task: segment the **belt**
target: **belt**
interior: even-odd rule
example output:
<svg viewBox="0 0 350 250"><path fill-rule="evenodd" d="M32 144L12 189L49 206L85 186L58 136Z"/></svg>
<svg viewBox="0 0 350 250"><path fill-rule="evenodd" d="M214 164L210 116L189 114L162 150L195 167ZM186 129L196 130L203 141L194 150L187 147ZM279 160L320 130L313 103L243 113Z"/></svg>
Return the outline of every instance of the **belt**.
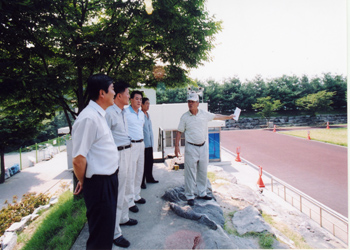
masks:
<svg viewBox="0 0 350 250"><path fill-rule="evenodd" d="M132 143L138 143L143 142L143 139L139 139L141 140L131 140Z"/></svg>
<svg viewBox="0 0 350 250"><path fill-rule="evenodd" d="M204 145L206 143L204 142L201 144L197 144L191 143L187 141L187 143L191 144L192 145L200 147Z"/></svg>
<svg viewBox="0 0 350 250"><path fill-rule="evenodd" d="M130 145L124 146L118 146L118 151L122 151L123 150L131 147L131 143Z"/></svg>

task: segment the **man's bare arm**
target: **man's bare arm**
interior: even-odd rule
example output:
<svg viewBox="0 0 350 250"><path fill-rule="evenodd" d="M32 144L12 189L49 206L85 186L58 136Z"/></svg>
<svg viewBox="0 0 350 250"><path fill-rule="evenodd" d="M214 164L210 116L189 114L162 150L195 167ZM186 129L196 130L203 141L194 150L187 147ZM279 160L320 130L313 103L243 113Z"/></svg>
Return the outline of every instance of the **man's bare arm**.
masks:
<svg viewBox="0 0 350 250"><path fill-rule="evenodd" d="M175 142L175 155L177 158L180 154L181 156L180 147L179 149L179 144L181 137L181 132L179 131L178 130L176 135Z"/></svg>
<svg viewBox="0 0 350 250"><path fill-rule="evenodd" d="M82 191L83 185L86 169L87 162L85 157L81 155L79 155L73 159L73 169L76 176L79 181L74 192L74 195L76 195L80 193Z"/></svg>
<svg viewBox="0 0 350 250"><path fill-rule="evenodd" d="M215 114L214 120L229 120L234 118L234 115L232 114L228 116L227 115Z"/></svg>

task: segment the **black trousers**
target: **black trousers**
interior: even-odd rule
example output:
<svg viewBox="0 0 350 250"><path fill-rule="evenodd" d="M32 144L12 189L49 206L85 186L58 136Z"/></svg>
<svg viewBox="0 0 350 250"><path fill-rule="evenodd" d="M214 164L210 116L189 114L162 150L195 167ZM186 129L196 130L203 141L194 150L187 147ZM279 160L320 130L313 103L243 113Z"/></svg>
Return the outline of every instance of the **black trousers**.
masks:
<svg viewBox="0 0 350 250"><path fill-rule="evenodd" d="M154 179L152 172L153 170L153 148L151 147L147 147L149 148L145 148L145 152L144 167L144 172L142 182L144 184L146 180L146 182L153 181Z"/></svg>
<svg viewBox="0 0 350 250"><path fill-rule="evenodd" d="M86 214L89 228L89 236L86 249L112 249L115 225L118 190L118 175L117 172L109 176L107 175L93 175L92 178L85 178L83 188L84 198L87 210Z"/></svg>

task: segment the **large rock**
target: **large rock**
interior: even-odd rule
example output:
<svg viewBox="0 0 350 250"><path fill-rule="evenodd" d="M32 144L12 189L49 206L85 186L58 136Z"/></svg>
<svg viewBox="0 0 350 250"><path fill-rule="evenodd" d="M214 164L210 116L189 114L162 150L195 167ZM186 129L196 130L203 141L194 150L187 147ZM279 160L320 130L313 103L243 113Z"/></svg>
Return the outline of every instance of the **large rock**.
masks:
<svg viewBox="0 0 350 250"><path fill-rule="evenodd" d="M170 202L170 208L179 216L188 219L197 221L201 224L205 225L211 229L216 230L219 226L223 227L225 221L222 210L215 200L206 200L196 199L193 207L187 205L187 201L185 196L183 187L169 188L161 198ZM210 190L207 190L208 195L212 195Z"/></svg>
<svg viewBox="0 0 350 250"><path fill-rule="evenodd" d="M243 235L247 233L254 233L252 232L260 233L266 231L272 234L273 234L273 231L269 225L265 222L260 213L256 208L252 206L249 206L235 213L232 219L232 222L237 231L240 235Z"/></svg>

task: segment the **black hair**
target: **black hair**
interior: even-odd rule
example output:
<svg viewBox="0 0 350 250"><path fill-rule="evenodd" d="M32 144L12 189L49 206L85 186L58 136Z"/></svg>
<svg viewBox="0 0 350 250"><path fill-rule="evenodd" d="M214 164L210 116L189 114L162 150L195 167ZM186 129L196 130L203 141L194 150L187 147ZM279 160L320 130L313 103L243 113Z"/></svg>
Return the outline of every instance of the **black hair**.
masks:
<svg viewBox="0 0 350 250"><path fill-rule="evenodd" d="M98 100L100 90L104 90L107 94L108 92L109 87L113 82L114 80L110 77L106 75L102 74L96 74L90 76L87 81L87 92L89 96L89 100L90 99L94 101Z"/></svg>
<svg viewBox="0 0 350 250"><path fill-rule="evenodd" d="M143 98L142 99L142 104L145 104L146 101L149 101L149 98L145 97Z"/></svg>
<svg viewBox="0 0 350 250"><path fill-rule="evenodd" d="M143 99L143 92L142 92L138 90L135 90L131 93L130 98L131 99L133 99L135 95L136 94L142 95L141 96Z"/></svg>
<svg viewBox="0 0 350 250"><path fill-rule="evenodd" d="M114 82L114 86L115 96L120 93L124 93L126 89L130 87L130 85L126 82L122 80L116 80L118 81Z"/></svg>

